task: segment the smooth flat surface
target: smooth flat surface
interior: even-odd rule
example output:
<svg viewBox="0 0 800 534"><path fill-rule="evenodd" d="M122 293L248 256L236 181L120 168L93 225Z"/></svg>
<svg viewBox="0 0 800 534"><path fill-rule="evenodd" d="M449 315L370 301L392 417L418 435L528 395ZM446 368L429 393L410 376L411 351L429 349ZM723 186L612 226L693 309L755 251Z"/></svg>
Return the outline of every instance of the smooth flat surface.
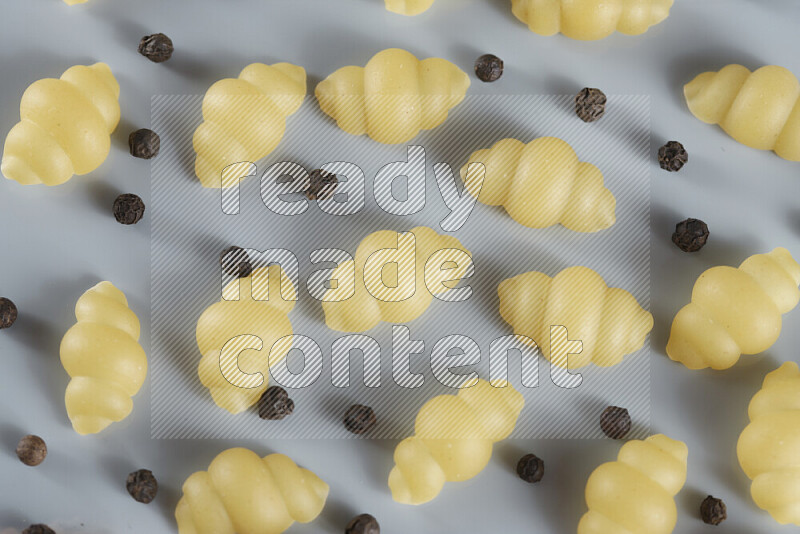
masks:
<svg viewBox="0 0 800 534"><path fill-rule="evenodd" d="M367 511L379 518L385 532L573 532L585 507L582 493L590 471L615 457L620 444L606 440L515 440L498 445L492 462L476 480L448 487L434 503L414 510L392 503L385 483L395 442L265 440L251 441L150 441L149 381L138 395L133 415L97 438L83 438L71 431L62 402L68 378L58 362L59 339L74 321L73 306L80 293L101 279L113 279L143 320L143 344L149 343L149 218L134 227L118 226L110 216L110 204L121 191L138 193L149 203L150 165L127 155L128 132L149 125L152 94L202 94L215 80L235 74L252 61L291 61L307 68L311 86L341 65L363 64L378 50L397 45L423 57L442 56L469 72L475 57L491 51L505 59L506 73L496 85L473 84L470 94L572 94L585 85L599 87L609 94L649 94L652 120L651 308L656 322L651 338L652 429L685 441L690 449L689 480L678 497L679 533L707 532L696 514L703 496L710 493L726 500L730 518L721 528L730 533L786 532L749 501L749 483L736 462L735 443L746 422L746 406L766 373L785 360L798 359L800 311L785 315L783 336L763 357L746 357L743 365L722 373L693 372L669 361L663 352L673 314L687 302L696 276L713 264L737 265L748 255L783 246L800 256L799 165L740 145L718 129L695 120L684 106L681 87L695 75L736 61L752 69L774 63L800 74L797 53L800 4L792 0L678 0L668 20L638 38L615 35L601 42L586 43L532 34L511 15L507 0L439 0L427 14L409 19L387 13L379 0L338 0L136 1L92 0L87 5L68 7L58 0L6 0L0 8L0 132L4 136L17 120L20 95L33 80L56 76L75 63L109 62L122 86L122 124L115 135L111 157L98 171L56 189L26 188L0 180L0 293L17 302L21 316L12 330L0 332L0 356L5 367L0 377L0 531L16 532L31 522L47 522L61 533L174 532L173 512L183 480L224 448L243 444L261 453L284 452L331 484L331 496L321 518L311 525L293 527L291 532L341 532L350 516ZM685 255L669 241L675 222L693 216L707 221L712 237L701 253ZM157 501L147 507L132 501L123 488L127 473L142 467L154 470L162 486ZM153 65L135 52L140 36L159 31L171 36L179 50L168 64ZM47 461L38 468L23 467L12 453L18 439L27 432L42 435L51 449ZM661 171L654 160L657 147L671 138L684 143L691 161L678 175ZM512 471L517 459L529 451L546 460L547 474L538 486L525 486Z"/></svg>

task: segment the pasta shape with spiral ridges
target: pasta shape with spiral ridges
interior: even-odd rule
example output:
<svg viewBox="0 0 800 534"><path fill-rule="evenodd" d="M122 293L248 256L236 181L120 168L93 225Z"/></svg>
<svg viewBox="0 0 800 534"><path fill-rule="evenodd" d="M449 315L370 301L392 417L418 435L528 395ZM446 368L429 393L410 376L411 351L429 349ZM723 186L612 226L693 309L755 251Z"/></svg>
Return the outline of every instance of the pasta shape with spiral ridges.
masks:
<svg viewBox="0 0 800 534"><path fill-rule="evenodd" d="M75 310L77 322L63 337L60 348L60 360L71 379L66 389L65 402L68 415L76 432L80 434L92 434L100 432L114 422L121 421L131 413L133 406L132 398L141 388L147 373L147 359L144 351L139 344L140 324L138 319L128 306L125 295L109 282L101 282L84 293L78 300Z"/></svg>
<svg viewBox="0 0 800 534"><path fill-rule="evenodd" d="M239 177L235 172L223 174L227 167L238 163L256 162L270 154L282 140L285 131L287 118L298 111L306 95L306 71L301 67L286 63L279 63L270 66L255 62L243 69L238 78L222 80L212 85L204 97L202 107L204 121L194 133L193 144L196 153L195 172L204 187L216 188L237 186Z"/></svg>
<svg viewBox="0 0 800 534"><path fill-rule="evenodd" d="M800 370L796 362L787 362L767 375L762 388L752 399L749 406L750 423L743 431L738 441L737 452L740 464L747 476L752 480L751 493L756 504L771 514L774 519L781 524L792 524L800 526Z"/></svg>
<svg viewBox="0 0 800 534"><path fill-rule="evenodd" d="M660 434L649 437L645 441L636 440L627 442L620 450L617 460L600 465L590 476L586 488L586 499L589 510L582 518L577 529L578 534L614 534L627 533L668 534L673 531L677 521L677 510L674 498L686 482L688 450L685 444Z"/></svg>
<svg viewBox="0 0 800 534"><path fill-rule="evenodd" d="M777 248L766 254L759 254L749 257L737 268L726 266L713 267L700 275L692 291L691 302L680 310L674 318L666 351L669 357L691 369L713 368L718 370L731 368L743 354L757 354L767 349L777 341L782 327L782 315L795 308L800 300L800 266L785 248Z"/></svg>
<svg viewBox="0 0 800 534"><path fill-rule="evenodd" d="M221 452L211 463L207 471L199 471L191 475L183 485L183 495L177 505L175 513L179 534L281 534L295 522L310 523L322 512L330 487L311 471L298 467L289 457L279 454L272 454L262 458L250 450L242 448L234 448Z"/></svg>
<svg viewBox="0 0 800 534"><path fill-rule="evenodd" d="M110 135L115 131L120 119L119 95L120 87L107 64L99 63L90 66L74 66L64 72L60 79L43 79L33 83L24 93L20 106L20 122L13 127L6 139L0 172L7 178L24 185L41 184L52 186L64 183L74 175L85 175L97 169L107 158L111 145Z"/></svg>
<svg viewBox="0 0 800 534"><path fill-rule="evenodd" d="M516 335L525 336L536 342L544 357L551 361L551 326L566 326L569 339L583 342L581 353L568 355L568 367L573 370L593 363L601 367L609 367L621 363L625 355L639 350L653 326L653 316L640 307L633 295L622 289L608 287L602 277L589 268L577 266L565 269L552 278L541 272L528 272L502 282L498 289L501 316L513 328ZM566 367L564 361L553 361L557 366Z"/></svg>
<svg viewBox="0 0 800 534"><path fill-rule="evenodd" d="M612 193L604 187L603 176L599 169L590 163L580 162L571 146L562 140L554 137L541 137L527 144L514 139L505 139L498 142L491 148L476 151L471 155L467 164L460 170L466 189L483 204L503 206L512 218L519 223L532 228L544 228L557 224L578 232L594 232L608 228L615 223L616 200ZM467 172L471 163L483 163L483 168L477 165L472 167L473 173ZM479 190L478 185L485 169L485 178Z"/></svg>
<svg viewBox="0 0 800 534"><path fill-rule="evenodd" d="M394 500L400 503L417 505L433 500L443 489L445 482L456 482L471 479L483 470L490 460L494 443L504 440L512 433L524 404L523 396L508 383L491 384L483 380L478 380L476 385L460 389L457 395L440 395L429 400L421 409L415 421L415 435L402 441L397 447L394 454L395 465L389 476L389 485Z"/></svg>
<svg viewBox="0 0 800 534"><path fill-rule="evenodd" d="M421 14L429 9L433 4L435 0L385 0L386 9L394 13L410 16Z"/></svg>
<svg viewBox="0 0 800 534"><path fill-rule="evenodd" d="M788 70L779 66L765 66L751 73L747 68L733 63L716 72L704 72L684 86L684 94L689 108L693 115L705 123L720 125L722 129L737 141L749 147L764 150L772 150L782 158L792 161L800 161L800 81Z"/></svg>
<svg viewBox="0 0 800 534"><path fill-rule="evenodd" d="M513 14L521 21L527 24L530 30L538 34L548 36L561 32L568 37L578 40L595 40L602 39L617 31L629 35L638 35L646 32L650 27L660 23L668 17L674 0L511 0Z"/></svg>
<svg viewBox="0 0 800 534"><path fill-rule="evenodd" d="M374 140L386 144L399 144L408 142L424 130L434 129L445 121L450 110L462 102L470 83L469 77L455 65L443 59L431 58L420 61L408 51L397 49L387 49L376 54L364 67L350 66L339 69L318 85L315 92L322 111L337 121L339 128L352 135L367 135Z"/></svg>

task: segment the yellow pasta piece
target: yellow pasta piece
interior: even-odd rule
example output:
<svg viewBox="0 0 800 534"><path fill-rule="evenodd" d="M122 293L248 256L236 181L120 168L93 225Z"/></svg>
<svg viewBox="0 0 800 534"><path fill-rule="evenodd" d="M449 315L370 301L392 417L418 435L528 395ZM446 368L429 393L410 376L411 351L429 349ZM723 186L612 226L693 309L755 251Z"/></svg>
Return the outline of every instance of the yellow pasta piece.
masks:
<svg viewBox="0 0 800 534"><path fill-rule="evenodd" d="M421 14L429 9L433 4L435 0L385 0L386 9L394 13L410 16Z"/></svg>
<svg viewBox="0 0 800 534"><path fill-rule="evenodd" d="M717 124L735 140L750 147L763 150L773 150L782 158L793 161L800 161L800 81L788 70L779 66L765 66L751 73L747 68L736 64L731 64L716 72L704 72L684 86L684 94L689 108L693 115L705 123Z"/></svg>
<svg viewBox="0 0 800 534"><path fill-rule="evenodd" d="M89 0L64 0L64 2L68 5L73 5L85 3Z"/></svg>
<svg viewBox="0 0 800 534"><path fill-rule="evenodd" d="M490 460L494 443L504 440L512 433L524 404L523 396L507 383L498 383L496 387L484 380L479 380L475 386L460 389L457 395L443 395L432 398L421 409L415 421L415 435L402 441L397 447L394 454L395 465L389 476L389 485L394 500L400 503L416 505L432 501L441 491L445 483L469 480L481 472Z"/></svg>
<svg viewBox="0 0 800 534"><path fill-rule="evenodd" d="M368 235L358 247L353 261L344 262L333 271L331 280L339 280L337 290L329 290L322 304L327 326L333 330L345 332L363 332L376 326L381 322L404 323L414 320L425 312L434 298L431 291L438 295L448 292L452 283L426 282L425 267L428 260L440 266L452 262L458 265L454 268L447 270L447 279L455 280L461 278L471 266L471 255L455 237L440 234L427 227L417 227L409 231L414 237L413 248L400 245L399 233L392 231L381 231ZM382 269L384 262L372 263L364 272L369 258L376 259L379 252L396 248L396 253L387 259L386 268ZM345 294L333 301L332 291L344 292L344 283L350 283L352 297ZM398 283L398 272L403 272L402 284ZM429 272L439 272L435 265ZM398 287L397 291L391 292L388 288ZM412 268L415 275L410 275Z"/></svg>
<svg viewBox="0 0 800 534"><path fill-rule="evenodd" d="M322 512L330 487L311 471L299 467L286 455L274 454L261 458L255 453L245 448L233 448L222 452L211 463L207 471L194 472L183 484L183 494L177 505L175 513L179 534L281 534L295 522L310 523Z"/></svg>
<svg viewBox="0 0 800 534"><path fill-rule="evenodd" d="M0 170L5 177L24 185L41 184L52 186L64 183L74 175L85 175L97 169L106 159L110 151L110 137L120 121L120 87L107 64L98 63L91 66L74 66L64 72L60 79L42 79L29 86L22 98L20 108L21 121L12 128L6 139Z"/></svg>
<svg viewBox="0 0 800 534"><path fill-rule="evenodd" d="M498 289L501 316L513 328L516 335L525 336L536 342L545 358L562 367L579 368L593 363L601 367L608 367L621 363L624 356L640 349L653 326L653 316L640 307L634 297L626 291L618 288L609 288L601 276L589 268L577 266L565 269L552 278L540 272L528 272L502 282ZM569 340L582 341L582 352L568 355L568 363L560 359L551 359L551 329L554 325L566 327Z"/></svg>
<svg viewBox="0 0 800 534"><path fill-rule="evenodd" d="M548 36L561 32L568 37L579 40L595 40L602 39L617 31L629 35L643 34L651 27L665 20L669 15L674 0L511 0L513 14L522 22L527 24L530 30L538 34Z"/></svg>
<svg viewBox="0 0 800 534"><path fill-rule="evenodd" d="M237 79L224 79L214 84L205 95L202 106L204 121L194 133L193 143L196 154L195 171L202 185L210 188L231 187L237 185L239 176L234 172L223 176L223 172L228 166L239 163L255 162L269 155L281 141L285 131L287 118L298 111L306 95L306 71L301 67L286 63L280 63L269 66L258 62L245 67Z"/></svg>
<svg viewBox="0 0 800 534"><path fill-rule="evenodd" d="M364 67L350 66L339 69L318 85L315 92L322 111L337 121L339 128L352 135L367 135L374 140L386 144L399 144L408 142L422 131L435 128L446 120L449 110L461 103L470 84L469 76L455 65L443 59L431 58L421 61L407 51L396 49L387 49L376 54Z"/></svg>
<svg viewBox="0 0 800 534"><path fill-rule="evenodd" d="M701 274L694 286L690 303L682 308L674 318L666 351L669 357L691 369L713 368L718 370L731 368L743 354L757 354L769 348L779 337L782 324L781 315L793 309L800 300L800 266L785 248L776 248L771 253L750 256L737 268L725 266L714 267Z"/></svg>
<svg viewBox="0 0 800 534"><path fill-rule="evenodd" d="M519 223L532 228L545 228L559 223L573 231L584 232L594 232L608 228L615 223L616 198L603 184L603 176L600 170L592 164L579 161L573 149L563 140L552 137L541 137L527 144L514 139L505 139L498 142L491 148L474 152L460 172L467 190L483 204L503 206L512 218ZM474 166L472 174L467 172L471 163L482 163L484 167ZM484 168L486 177L481 184Z"/></svg>
<svg viewBox="0 0 800 534"><path fill-rule="evenodd" d="M660 434L649 437L645 441L636 440L627 442L620 450L617 460L600 465L590 476L586 488L586 499L589 510L582 518L577 529L578 534L668 534L673 531L677 521L677 510L674 498L686 482L688 449L684 443Z"/></svg>
<svg viewBox="0 0 800 534"><path fill-rule="evenodd" d="M139 344L140 326L139 320L129 307L125 295L110 282L101 282L87 291L78 299L75 310L77 323L66 332L60 345L60 358L63 366L71 378L66 390L65 401L67 412L75 431L82 435L98 433L114 422L122 421L131 413L133 406L132 398L141 388L147 373L147 359L144 351Z"/></svg>
<svg viewBox="0 0 800 534"><path fill-rule="evenodd" d="M753 397L749 406L750 423L741 434L737 447L739 462L746 475L752 480L751 493L756 504L771 514L774 519L781 524L792 524L800 526L800 369L795 362L787 362L766 376L761 390Z"/></svg>
<svg viewBox="0 0 800 534"><path fill-rule="evenodd" d="M223 289L223 299L207 308L198 320L196 328L196 341L202 357L198 365L198 375L202 384L208 388L215 403L232 414L240 413L256 403L268 386L269 378L269 367L283 360L291 348L292 325L287 315L295 305L296 291L285 272L277 265L255 269L250 276L233 281Z"/></svg>

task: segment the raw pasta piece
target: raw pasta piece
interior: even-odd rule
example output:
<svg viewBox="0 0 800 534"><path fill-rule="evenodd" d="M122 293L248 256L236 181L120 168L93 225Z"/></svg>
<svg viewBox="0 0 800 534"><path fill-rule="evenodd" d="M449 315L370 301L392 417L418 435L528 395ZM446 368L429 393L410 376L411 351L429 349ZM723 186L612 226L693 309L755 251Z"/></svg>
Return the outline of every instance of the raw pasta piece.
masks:
<svg viewBox="0 0 800 534"><path fill-rule="evenodd" d="M591 163L580 162L571 146L562 140L554 137L541 137L527 144L514 139L505 139L498 142L491 148L474 152L460 172L467 190L483 204L503 206L512 218L519 223L532 228L544 228L557 224L561 224L571 230L579 232L594 232L608 228L615 223L616 197L604 186L602 172ZM471 163L483 163L483 169L477 164L468 172ZM480 187L482 175L485 169L485 178Z"/></svg>
<svg viewBox="0 0 800 534"><path fill-rule="evenodd" d="M756 504L771 514L774 519L781 524L792 524L800 526L800 370L796 362L787 362L766 376L762 388L752 399L749 406L750 423L743 431L738 442L737 451L740 464L747 476L752 480L751 493Z"/></svg>
<svg viewBox="0 0 800 534"><path fill-rule="evenodd" d="M262 458L252 451L242 448L232 448L220 453L210 464L208 470L195 472L183 484L183 494L177 505L175 513L179 534L281 534L295 522L309 523L318 517L324 507L330 487L311 471L298 467L289 457L279 454L272 454Z"/></svg>
<svg viewBox="0 0 800 534"><path fill-rule="evenodd" d="M416 505L431 501L441 492L445 483L469 480L481 472L489 462L494 444L507 438L513 431L518 417L524 405L524 397L509 384L505 383L492 384L480 379L475 386L460 389L457 395L443 395L432 398L421 409L417 416L415 424L415 435L402 441L397 447L394 454L395 465L389 476L389 485L394 500L400 503Z"/></svg>
<svg viewBox="0 0 800 534"><path fill-rule="evenodd" d="M782 158L793 161L800 161L800 81L788 70L779 66L765 66L751 73L747 68L733 63L716 72L704 72L684 86L684 94L689 108L693 115L702 121L711 124L717 124L735 140L750 147L763 150L772 150Z"/></svg>
<svg viewBox="0 0 800 534"><path fill-rule="evenodd" d="M89 0L64 0L64 2L68 5L73 5L85 3Z"/></svg>
<svg viewBox="0 0 800 534"><path fill-rule="evenodd" d="M77 302L75 310L77 323L66 332L60 345L60 358L63 366L71 378L66 390L65 401L67 412L75 431L82 435L98 433L114 422L122 421L131 413L133 406L132 398L141 388L147 373L147 359L144 351L138 342L140 333L140 322L129 307L125 295L111 283L103 281L85 292Z"/></svg>
<svg viewBox="0 0 800 534"><path fill-rule="evenodd" d="M411 16L420 14L428 10L433 4L435 0L385 0L386 9L394 13Z"/></svg>
<svg viewBox="0 0 800 534"><path fill-rule="evenodd" d="M513 14L521 21L527 24L530 30L541 35L549 36L560 32L573 39L582 40L595 40L602 39L617 31L629 35L637 35L645 33L650 27L660 23L668 17L674 0L511 0Z"/></svg>
<svg viewBox="0 0 800 534"><path fill-rule="evenodd" d="M296 291L285 272L278 265L256 268L248 277L237 279L227 285L223 291L223 299L207 308L198 320L196 330L197 344L202 357L198 365L198 375L202 384L208 388L215 403L232 414L238 414L256 403L268 386L269 380L269 366L281 362L289 352L291 345L292 325L287 315L295 305Z"/></svg>
<svg viewBox="0 0 800 534"><path fill-rule="evenodd" d="M41 184L52 186L64 183L74 175L85 175L97 169L107 159L111 144L110 137L120 121L119 85L107 64L99 63L90 66L74 66L64 72L60 79L42 79L29 86L23 95L20 106L20 122L13 127L6 138L0 171L7 178L24 185Z"/></svg>
<svg viewBox="0 0 800 534"><path fill-rule="evenodd" d="M576 369L593 363L601 367L609 367L621 363L624 356L640 349L653 326L653 318L651 314L639 306L633 295L622 289L608 287L600 275L587 267L578 266L565 269L552 278L540 272L529 272L504 281L499 285L500 314L507 323L513 327L515 334L532 339L539 347L544 357L561 367ZM569 354L567 362L562 360L563 355L554 360L551 356L551 329L554 325L566 327L569 340L581 341L582 351L576 354Z"/></svg>
<svg viewBox="0 0 800 534"><path fill-rule="evenodd" d="M738 268L720 266L709 269L700 275L693 288L691 302L680 310L674 319L666 351L669 357L691 369L713 368L718 370L731 368L743 354L756 354L768 349L779 337L782 325L782 315L793 309L800 300L800 266L785 248L777 248L766 254L757 254L746 259Z"/></svg>
<svg viewBox="0 0 800 534"><path fill-rule="evenodd" d="M421 61L407 51L396 49L387 49L376 54L364 67L350 66L339 69L318 85L315 92L322 111L337 121L339 128L352 135L367 135L374 140L386 144L399 144L408 142L424 130L434 129L445 121L450 110L462 102L470 83L469 77L455 65L443 59L431 58Z"/></svg>
<svg viewBox="0 0 800 534"><path fill-rule="evenodd" d="M244 68L238 78L221 80L213 85L205 95L202 106L204 121L194 133L193 143L196 154L195 173L204 187L218 188L236 186L240 177L239 169L235 166L228 169L230 165L253 163L269 155L281 141L285 131L287 118L298 111L306 95L306 71L301 67L286 63L280 63L269 66L258 62Z"/></svg>

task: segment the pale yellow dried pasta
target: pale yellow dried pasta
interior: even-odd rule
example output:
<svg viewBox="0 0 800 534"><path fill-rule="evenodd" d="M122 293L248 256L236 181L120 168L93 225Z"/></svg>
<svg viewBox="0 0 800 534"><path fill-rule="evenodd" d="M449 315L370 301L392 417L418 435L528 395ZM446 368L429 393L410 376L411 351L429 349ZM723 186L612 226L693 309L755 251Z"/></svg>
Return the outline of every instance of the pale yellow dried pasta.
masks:
<svg viewBox="0 0 800 534"><path fill-rule="evenodd" d="M433 4L435 0L385 0L386 9L394 13L410 16L421 14L429 9Z"/></svg>

